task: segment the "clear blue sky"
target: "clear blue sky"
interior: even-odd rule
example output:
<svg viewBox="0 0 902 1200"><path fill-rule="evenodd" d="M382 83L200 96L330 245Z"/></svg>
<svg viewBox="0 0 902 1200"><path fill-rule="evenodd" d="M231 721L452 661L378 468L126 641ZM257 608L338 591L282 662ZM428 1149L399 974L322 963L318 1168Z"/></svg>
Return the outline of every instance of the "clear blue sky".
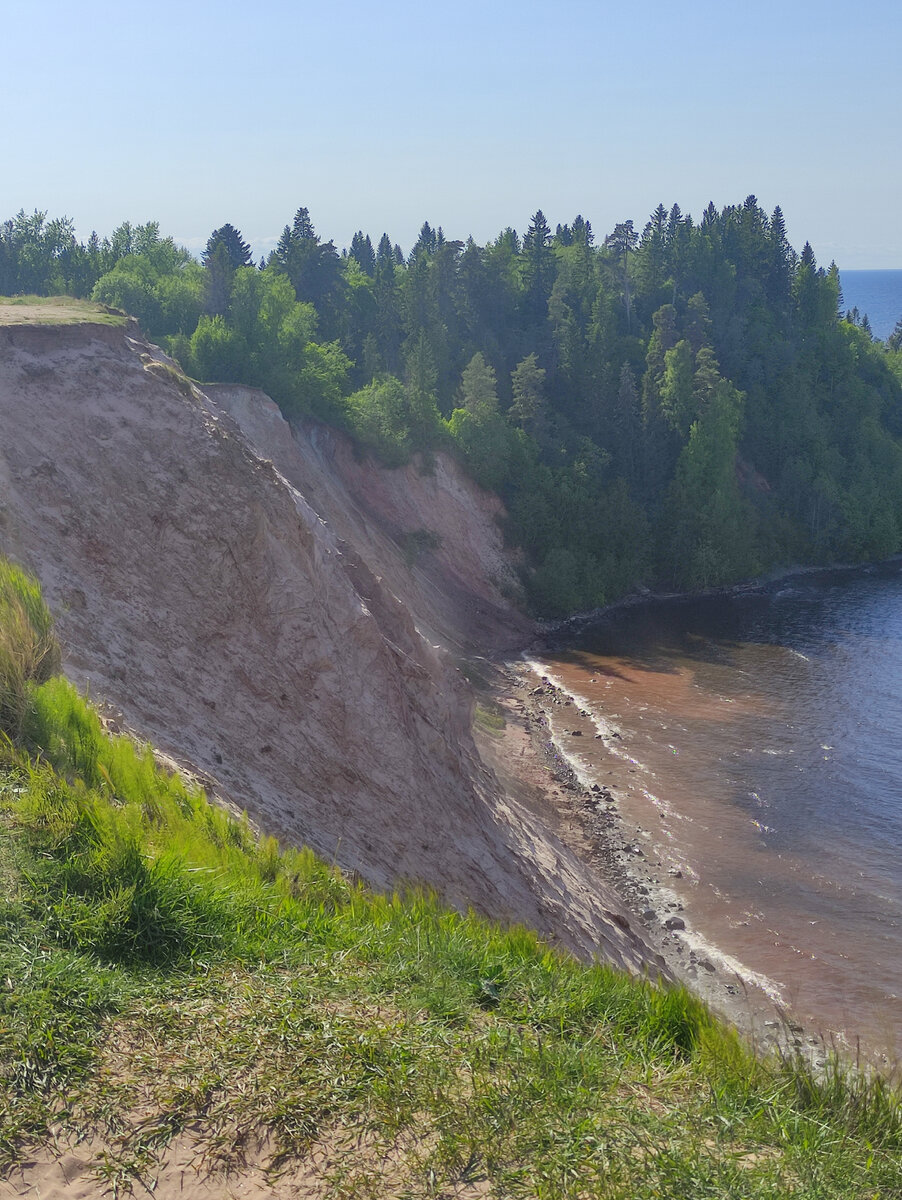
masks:
<svg viewBox="0 0 902 1200"><path fill-rule="evenodd" d="M553 225L583 212L600 238L627 217L641 227L656 204L677 202L697 218L710 199L720 206L756 194L767 210L781 204L794 245L810 240L820 262L851 268L902 267L902 3L876 0L859 8L832 0L761 0L747 7L711 2L564 0L556 4L385 0L381 3L197 0L140 5L119 0L34 0L4 9L3 120L0 219L34 207L74 218L80 235L109 233L121 220L159 220L163 231L197 250L214 228L229 220L260 250L272 243L300 205L308 206L318 234L346 246L357 227L410 247L424 218L453 236L487 240L509 224L523 231L539 206Z"/></svg>

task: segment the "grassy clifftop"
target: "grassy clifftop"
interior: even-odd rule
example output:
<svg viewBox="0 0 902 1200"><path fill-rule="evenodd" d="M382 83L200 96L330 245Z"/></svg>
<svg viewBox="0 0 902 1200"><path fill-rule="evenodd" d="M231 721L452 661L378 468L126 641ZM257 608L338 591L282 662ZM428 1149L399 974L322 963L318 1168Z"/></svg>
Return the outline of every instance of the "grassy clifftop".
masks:
<svg viewBox="0 0 902 1200"><path fill-rule="evenodd" d="M126 315L99 304L70 297L44 297L32 295L11 297L0 296L0 325L65 325L89 323L125 327L130 319Z"/></svg>
<svg viewBox="0 0 902 1200"><path fill-rule="evenodd" d="M100 1195L165 1178L167 1161L188 1140L197 1171L246 1173L259 1166L262 1180L294 1179L294 1194L347 1196L714 1197L888 1197L902 1190L902 1118L897 1095L882 1081L844 1075L837 1065L817 1080L801 1062L757 1060L682 989L665 989L553 952L524 930L503 929L442 907L425 892L374 895L304 850L284 850L208 803L202 793L156 767L151 750L105 734L98 717L53 669L57 661L34 583L13 567L0 570L0 675L5 731L0 758L0 1175L49 1161L48 1136L62 1150L81 1142Z"/></svg>

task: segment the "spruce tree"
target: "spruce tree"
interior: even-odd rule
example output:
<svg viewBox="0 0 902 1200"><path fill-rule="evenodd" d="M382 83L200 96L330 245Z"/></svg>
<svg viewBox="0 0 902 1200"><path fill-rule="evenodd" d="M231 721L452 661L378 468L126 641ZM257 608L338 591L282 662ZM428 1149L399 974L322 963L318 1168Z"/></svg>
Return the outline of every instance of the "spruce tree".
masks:
<svg viewBox="0 0 902 1200"><path fill-rule="evenodd" d="M212 232L201 256L201 261L205 268L209 265L218 246L224 246L232 270L253 265L253 261L249 244L244 241L239 231L230 224L226 224Z"/></svg>
<svg viewBox="0 0 902 1200"><path fill-rule="evenodd" d="M371 277L375 274L376 258L369 235L365 235L359 230L353 236L351 243L350 254L357 262L366 275Z"/></svg>
<svg viewBox="0 0 902 1200"><path fill-rule="evenodd" d="M537 324L545 320L548 314L548 302L553 286L556 270L555 258L551 246L551 233L545 217L541 210L537 210L523 239L521 269L525 295L524 300L525 315L532 324Z"/></svg>

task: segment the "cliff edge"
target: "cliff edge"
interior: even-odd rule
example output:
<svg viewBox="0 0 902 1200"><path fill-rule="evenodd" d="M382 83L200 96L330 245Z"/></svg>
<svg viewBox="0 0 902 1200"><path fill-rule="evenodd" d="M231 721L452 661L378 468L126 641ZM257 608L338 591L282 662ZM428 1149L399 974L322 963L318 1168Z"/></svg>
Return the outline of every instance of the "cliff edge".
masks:
<svg viewBox="0 0 902 1200"><path fill-rule="evenodd" d="M131 729L201 775L216 795L286 842L305 844L380 888L421 880L457 906L473 906L490 917L523 923L587 956L597 954L637 971L649 962L619 900L557 836L534 807L521 804L482 760L471 737L471 694L447 649L470 653L514 646L528 635L529 624L506 599L517 586L498 528L499 505L440 455L429 472L412 466L390 471L356 458L346 439L317 425L291 429L269 399L253 389L219 386L202 391L183 378L135 329L88 323L0 326L0 550L35 570L58 622L68 674Z"/></svg>

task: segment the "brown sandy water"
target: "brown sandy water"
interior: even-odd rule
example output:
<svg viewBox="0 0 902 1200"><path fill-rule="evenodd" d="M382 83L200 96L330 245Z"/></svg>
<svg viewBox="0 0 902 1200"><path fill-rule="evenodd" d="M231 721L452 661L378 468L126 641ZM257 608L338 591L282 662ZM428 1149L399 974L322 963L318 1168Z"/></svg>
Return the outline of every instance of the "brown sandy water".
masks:
<svg viewBox="0 0 902 1200"><path fill-rule="evenodd" d="M819 576L747 596L711 598L689 604L643 606L610 614L535 663L572 701L557 702L550 715L555 738L585 781L609 785L626 822L640 826L644 860L684 909L686 945L761 988L805 1025L896 1061L902 1051L902 587L897 570L874 574Z"/></svg>

